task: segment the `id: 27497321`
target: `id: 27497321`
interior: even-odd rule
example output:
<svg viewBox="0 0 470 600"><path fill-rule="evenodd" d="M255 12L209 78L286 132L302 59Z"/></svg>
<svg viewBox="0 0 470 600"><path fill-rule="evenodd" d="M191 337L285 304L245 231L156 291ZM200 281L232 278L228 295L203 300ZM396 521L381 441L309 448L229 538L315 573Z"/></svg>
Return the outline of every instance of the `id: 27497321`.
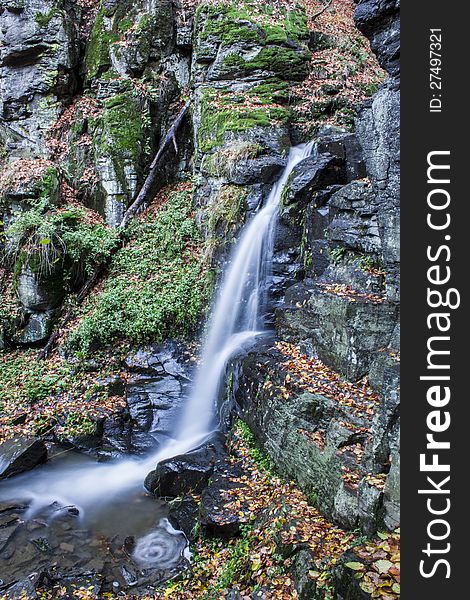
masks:
<svg viewBox="0 0 470 600"><path fill-rule="evenodd" d="M429 34L429 87L431 92L431 96L429 104L429 112L434 113L438 113L442 112L442 78L441 74L442 68L442 29L430 29Z"/></svg>

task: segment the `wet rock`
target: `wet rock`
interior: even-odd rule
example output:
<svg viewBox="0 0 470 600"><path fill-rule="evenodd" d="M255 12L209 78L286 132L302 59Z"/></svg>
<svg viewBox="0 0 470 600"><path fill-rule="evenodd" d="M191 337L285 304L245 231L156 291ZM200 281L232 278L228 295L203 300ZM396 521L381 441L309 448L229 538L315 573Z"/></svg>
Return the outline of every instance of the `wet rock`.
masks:
<svg viewBox="0 0 470 600"><path fill-rule="evenodd" d="M327 235L330 241L343 247L354 251L375 255L380 255L382 248L382 241L380 235L377 206L375 202L375 195L370 185L361 181L354 181L331 196L329 203L331 221L327 229Z"/></svg>
<svg viewBox="0 0 470 600"><path fill-rule="evenodd" d="M370 377L371 386L381 394L382 400L374 416L372 427L373 436L366 447L365 463L370 470L375 473L382 472L389 462L391 449L396 437L393 433L399 418L400 400L400 366L395 356L389 348L378 352L371 366Z"/></svg>
<svg viewBox="0 0 470 600"><path fill-rule="evenodd" d="M292 562L292 573L295 583L296 589L298 593L299 600L311 600L315 597L316 583L308 573L316 570L315 559L314 553L308 548L302 547L294 555Z"/></svg>
<svg viewBox="0 0 470 600"><path fill-rule="evenodd" d="M156 354L154 348L141 348L129 354L128 354L124 362L124 366L131 372L147 375L162 375L165 371L159 358Z"/></svg>
<svg viewBox="0 0 470 600"><path fill-rule="evenodd" d="M400 201L400 112L400 93L398 83L390 80L359 113L356 122L357 134L362 147L368 174L371 180L378 207L377 218L381 241L383 259L387 274L387 293L391 300L398 300L399 294L400 231L399 227Z"/></svg>
<svg viewBox="0 0 470 600"><path fill-rule="evenodd" d="M201 493L207 485L217 465L222 463L226 458L226 453L224 443L224 435L217 434L201 447L191 452L160 462L156 469L148 474L145 481L145 488L159 497L176 497L190 492Z"/></svg>
<svg viewBox="0 0 470 600"><path fill-rule="evenodd" d="M170 504L169 521L176 529L183 531L190 543L196 539L198 531L198 517L199 507L195 500L191 497L184 497L173 500Z"/></svg>
<svg viewBox="0 0 470 600"><path fill-rule="evenodd" d="M357 136L339 128L330 126L326 126L318 132L316 146L316 151L321 154L330 154L337 157L343 163L345 182L350 182L357 179L363 179L366 175L366 169L363 157L362 149ZM340 184L340 181L335 182Z"/></svg>
<svg viewBox="0 0 470 600"><path fill-rule="evenodd" d="M300 162L293 170L289 178L287 192L283 200L283 205L286 206L296 203L299 210L304 209L306 205L311 199L314 191L342 182L342 161L337 157L330 154L322 154L318 156L313 155Z"/></svg>
<svg viewBox="0 0 470 600"><path fill-rule="evenodd" d="M239 415L247 423L261 446L273 460L279 473L288 479L293 478L304 492L312 497L321 512L347 528L360 527L369 531L382 525L382 492L365 482L362 486L346 486L342 476L345 468L354 474L358 482L363 480L366 473L353 451L358 445L363 449L371 423L371 417L333 399L320 394L304 393L293 393L287 398L272 392L279 386L285 386L287 373L281 365L286 358L263 341L238 361L233 373L232 396ZM266 388L265 383L268 379L272 385ZM360 401L360 389L356 397Z"/></svg>
<svg viewBox="0 0 470 600"><path fill-rule="evenodd" d="M55 322L56 324L58 313L54 310L30 313L27 317L27 322L24 328L15 336L14 341L21 345L28 346L38 344L47 340L52 332Z"/></svg>
<svg viewBox="0 0 470 600"><path fill-rule="evenodd" d="M277 156L263 156L251 160L238 162L234 167L230 174L230 181L238 185L256 184L259 183L271 184L276 181L281 172L285 168L286 162L284 158Z"/></svg>
<svg viewBox="0 0 470 600"><path fill-rule="evenodd" d="M398 419L391 434L389 443L390 449L390 469L385 483L383 504L384 512L384 522L386 527L391 531L400 525L400 423Z"/></svg>
<svg viewBox="0 0 470 600"><path fill-rule="evenodd" d="M0 479L5 479L29 470L46 461L47 457L47 449L45 444L42 440L23 437L21 436L7 441L0 445Z"/></svg>
<svg viewBox="0 0 470 600"><path fill-rule="evenodd" d="M234 480L234 473L229 470L229 472L217 473L212 477L208 486L203 492L199 509L199 521L203 530L207 535L228 538L234 537L240 533L240 527L243 522L243 517L240 517L240 509L229 508L226 506L230 501L225 492L235 492L238 498L243 498L243 492L244 484Z"/></svg>
<svg viewBox="0 0 470 600"><path fill-rule="evenodd" d="M35 587L34 583L29 579L25 579L7 588L7 594L9 599L14 600L21 600L25 598L33 600L38 598Z"/></svg>
<svg viewBox="0 0 470 600"><path fill-rule="evenodd" d="M0 552L3 550L17 529L21 524L24 518L24 514L28 507L27 503L12 501L0 501Z"/></svg>
<svg viewBox="0 0 470 600"><path fill-rule="evenodd" d="M61 279L60 273L53 274L51 277L44 277L33 271L29 266L24 266L18 279L18 296L21 303L26 309L33 311L47 311L56 308L62 300L65 293Z"/></svg>
<svg viewBox="0 0 470 600"><path fill-rule="evenodd" d="M338 563L333 570L332 575L336 592L342 597L348 600L370 600L371 595L362 590L360 586L360 580L355 577L356 572L353 570L345 566L347 562L357 562L362 563L363 561L359 556L352 551L348 551L343 555Z"/></svg>

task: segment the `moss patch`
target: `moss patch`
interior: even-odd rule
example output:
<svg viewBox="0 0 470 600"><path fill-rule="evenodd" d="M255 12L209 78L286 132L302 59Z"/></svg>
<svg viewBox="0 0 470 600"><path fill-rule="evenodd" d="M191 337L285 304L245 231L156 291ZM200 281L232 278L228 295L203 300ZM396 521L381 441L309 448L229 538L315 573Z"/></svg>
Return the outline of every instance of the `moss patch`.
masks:
<svg viewBox="0 0 470 600"><path fill-rule="evenodd" d="M121 249L113 258L108 278L99 294L91 298L84 308L84 313L77 329L71 333L69 342L72 348L86 355L96 347L112 343L122 339L129 339L136 343L155 341L186 335L192 332L197 324L209 298L211 273L206 269L203 257L203 243L197 227L192 207L192 188L186 185L175 189L162 192L159 196L160 209L149 211L142 219L131 226L128 233L133 243Z"/></svg>
<svg viewBox="0 0 470 600"><path fill-rule="evenodd" d="M220 90L206 89L203 93L201 104L201 122L198 132L198 144L201 151L206 152L222 144L226 133L230 132L241 133L255 127L266 127L275 123L280 124L287 122L291 113L287 107L276 104L268 104L265 95L263 101L257 101L250 103L246 102L247 95L221 91ZM257 98L254 91L252 98Z"/></svg>
<svg viewBox="0 0 470 600"><path fill-rule="evenodd" d="M224 59L223 66L227 71L236 70L247 76L254 71L264 71L269 72L287 81L302 81L308 74L308 62L310 58L310 53L306 50L301 50L275 45L263 47L257 56L249 59L245 59L237 53L230 54Z"/></svg>
<svg viewBox="0 0 470 600"><path fill-rule="evenodd" d="M269 3L255 2L251 0L246 0L242 2L229 2L224 5L211 5L203 3L198 10L197 19L204 19L204 25L199 39L203 40L213 38L220 41L223 45L228 46L242 41L260 44L282 44L291 41L298 42L308 39L309 35L305 11L300 5L290 10L282 6L276 7L276 11Z"/></svg>
<svg viewBox="0 0 470 600"><path fill-rule="evenodd" d="M110 45L119 40L119 34L108 30L105 25L105 11L102 7L98 12L91 32L87 48L85 61L87 69L87 76L91 79L99 75L104 71L111 66L109 51Z"/></svg>
<svg viewBox="0 0 470 600"><path fill-rule="evenodd" d="M104 106L103 119L104 135L103 148L112 155L118 155L123 158L126 157L131 158L135 161L138 161L144 150L145 139L146 112L134 95L130 92L125 92L116 95L105 101Z"/></svg>

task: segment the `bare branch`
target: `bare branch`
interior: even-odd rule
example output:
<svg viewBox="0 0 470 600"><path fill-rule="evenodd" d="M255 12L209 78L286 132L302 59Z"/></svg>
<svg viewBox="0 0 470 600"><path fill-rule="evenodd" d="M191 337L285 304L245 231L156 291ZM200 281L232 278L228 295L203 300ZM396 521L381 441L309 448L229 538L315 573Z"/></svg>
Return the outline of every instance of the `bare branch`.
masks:
<svg viewBox="0 0 470 600"><path fill-rule="evenodd" d="M328 0L328 1L318 12L314 14L311 18L312 21L317 19L320 16L329 8L332 3L333 0Z"/></svg>

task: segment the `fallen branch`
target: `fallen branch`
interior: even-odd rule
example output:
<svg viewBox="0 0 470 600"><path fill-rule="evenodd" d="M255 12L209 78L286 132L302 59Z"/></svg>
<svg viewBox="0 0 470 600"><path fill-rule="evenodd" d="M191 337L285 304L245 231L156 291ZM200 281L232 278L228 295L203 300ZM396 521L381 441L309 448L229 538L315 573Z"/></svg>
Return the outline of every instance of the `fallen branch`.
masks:
<svg viewBox="0 0 470 600"><path fill-rule="evenodd" d="M317 19L320 16L329 8L332 3L333 0L329 0L323 7L322 9L321 9L311 17L312 22L313 21Z"/></svg>
<svg viewBox="0 0 470 600"><path fill-rule="evenodd" d="M175 137L178 129L184 117L191 105L193 99L190 99L185 105L166 134L154 159L151 163L149 173L144 183L135 200L125 213L120 225L124 229L132 217L137 213L139 209L147 200L152 190L160 161L168 145L172 142L177 151L176 137Z"/></svg>

